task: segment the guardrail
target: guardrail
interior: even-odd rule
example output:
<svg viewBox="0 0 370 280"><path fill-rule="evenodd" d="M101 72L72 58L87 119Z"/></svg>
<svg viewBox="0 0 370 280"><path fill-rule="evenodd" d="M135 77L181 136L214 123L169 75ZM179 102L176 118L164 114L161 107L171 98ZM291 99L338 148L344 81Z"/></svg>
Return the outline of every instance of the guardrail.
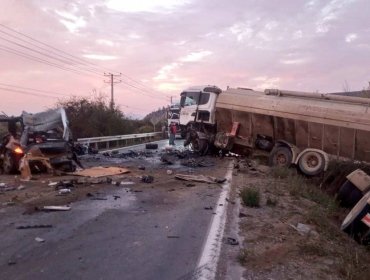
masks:
<svg viewBox="0 0 370 280"><path fill-rule="evenodd" d="M135 144L139 141L140 142L145 142L151 140L157 136L163 135L162 134L162 132L153 132L153 133L131 134L126 135L106 136L101 137L81 138L77 139L77 143L83 144L92 145L97 149L101 148L102 145L98 145L101 143L105 143L105 147L102 149L108 149L112 147L117 147L117 148L126 146L130 144Z"/></svg>

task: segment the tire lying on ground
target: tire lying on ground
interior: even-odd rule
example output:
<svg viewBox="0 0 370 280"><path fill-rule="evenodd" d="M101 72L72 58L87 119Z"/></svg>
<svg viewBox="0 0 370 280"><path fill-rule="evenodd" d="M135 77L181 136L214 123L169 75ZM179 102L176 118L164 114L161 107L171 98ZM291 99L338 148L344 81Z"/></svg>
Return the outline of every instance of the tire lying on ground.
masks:
<svg viewBox="0 0 370 280"><path fill-rule="evenodd" d="M370 192L367 192L362 198L352 209L343 221L341 228L341 230L345 232L355 239L358 243L366 245L370 244Z"/></svg>
<svg viewBox="0 0 370 280"><path fill-rule="evenodd" d="M350 208L355 206L356 204L363 196L362 192L352 183L348 180L346 180L340 188L339 190L336 198L339 203L340 206Z"/></svg>
<svg viewBox="0 0 370 280"><path fill-rule="evenodd" d="M145 148L148 149L158 149L158 144L153 143L149 143L145 145Z"/></svg>

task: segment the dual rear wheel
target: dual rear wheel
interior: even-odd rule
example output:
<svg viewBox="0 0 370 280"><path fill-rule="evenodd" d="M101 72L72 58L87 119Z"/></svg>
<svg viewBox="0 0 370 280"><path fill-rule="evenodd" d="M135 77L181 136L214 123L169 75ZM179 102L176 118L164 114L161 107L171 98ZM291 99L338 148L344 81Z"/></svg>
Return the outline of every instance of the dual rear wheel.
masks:
<svg viewBox="0 0 370 280"><path fill-rule="evenodd" d="M314 176L319 174L324 171L326 162L324 156L320 153L316 151L304 151L300 157L298 161L298 166L300 171L304 174L308 176ZM285 146L277 146L270 152L269 161L270 166L290 167L293 162L293 157L291 149Z"/></svg>

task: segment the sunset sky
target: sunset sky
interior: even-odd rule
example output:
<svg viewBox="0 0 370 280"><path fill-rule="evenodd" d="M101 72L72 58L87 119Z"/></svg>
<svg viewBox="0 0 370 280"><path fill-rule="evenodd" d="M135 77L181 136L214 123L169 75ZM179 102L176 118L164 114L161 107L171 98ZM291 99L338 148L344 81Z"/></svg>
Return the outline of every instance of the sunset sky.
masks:
<svg viewBox="0 0 370 280"><path fill-rule="evenodd" d="M0 110L9 115L19 115L21 111L36 112L53 107L57 100L73 95L88 96L100 93L110 99L110 85L104 82L104 72L121 73L121 83L115 85L115 101L125 114L134 117L141 117L155 109L169 104L170 96L177 98L182 89L194 85L213 84L222 88L230 87L249 87L254 89L277 88L292 90L328 92L347 90L360 90L367 87L370 79L370 0L360 0L179 0L0 0L1 6L0 23Z"/></svg>

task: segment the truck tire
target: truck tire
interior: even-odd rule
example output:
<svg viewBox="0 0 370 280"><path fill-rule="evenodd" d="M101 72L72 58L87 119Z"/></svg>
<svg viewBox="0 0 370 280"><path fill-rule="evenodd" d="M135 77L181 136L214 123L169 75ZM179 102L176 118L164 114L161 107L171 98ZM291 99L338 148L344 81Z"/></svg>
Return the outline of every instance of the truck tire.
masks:
<svg viewBox="0 0 370 280"><path fill-rule="evenodd" d="M195 138L197 139L192 140L191 143L191 149L195 152L201 155L206 155L208 151L209 147L208 141L205 139Z"/></svg>
<svg viewBox="0 0 370 280"><path fill-rule="evenodd" d="M338 202L339 200L339 205L342 207L350 208L354 207L357 203L363 196L362 192L352 183L348 180L346 180L340 188L336 198Z"/></svg>
<svg viewBox="0 0 370 280"><path fill-rule="evenodd" d="M370 212L370 206L367 202L370 197L370 192L366 193L360 201L355 205L343 221L341 226L341 230L347 233L359 243L362 244L369 244L370 239L369 232L369 227L360 220Z"/></svg>
<svg viewBox="0 0 370 280"><path fill-rule="evenodd" d="M325 167L325 160L323 156L323 155L318 152L314 151L305 151L307 152L303 152L303 153L299 159L298 164L300 171L304 174L308 176L314 176L318 175L324 171Z"/></svg>
<svg viewBox="0 0 370 280"><path fill-rule="evenodd" d="M289 167L292 163L292 154L291 150L287 147L283 146L278 146L274 148L273 148L269 156L269 165L272 166L285 167Z"/></svg>
<svg viewBox="0 0 370 280"><path fill-rule="evenodd" d="M149 143L145 145L145 148L148 149L158 149L158 144L154 143Z"/></svg>

